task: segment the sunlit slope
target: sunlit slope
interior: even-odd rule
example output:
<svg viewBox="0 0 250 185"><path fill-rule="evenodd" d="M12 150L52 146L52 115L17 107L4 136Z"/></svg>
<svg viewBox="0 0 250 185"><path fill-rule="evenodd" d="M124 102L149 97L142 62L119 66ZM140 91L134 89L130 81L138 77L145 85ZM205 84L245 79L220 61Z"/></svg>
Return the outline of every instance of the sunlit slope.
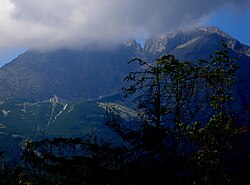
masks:
<svg viewBox="0 0 250 185"><path fill-rule="evenodd" d="M0 102L0 132L23 137L66 137L83 136L87 134L93 134L105 137L108 135L112 135L110 129L105 125L107 109L113 111L125 121L127 120L134 119L137 115L137 113L129 108L118 103L114 103L120 96L113 96L102 100L82 101L67 103L58 101L57 99L51 98L51 100L34 103L26 102L22 100L12 99L5 99Z"/></svg>
<svg viewBox="0 0 250 185"><path fill-rule="evenodd" d="M72 136L89 133L92 130L94 130L104 122L103 115L103 110L97 106L96 102L86 101L79 102L75 104L73 103L68 104L66 103L51 101L45 101L36 103L32 103L24 102L21 100L15 100L2 100L0 107L0 131L14 135L29 136Z"/></svg>

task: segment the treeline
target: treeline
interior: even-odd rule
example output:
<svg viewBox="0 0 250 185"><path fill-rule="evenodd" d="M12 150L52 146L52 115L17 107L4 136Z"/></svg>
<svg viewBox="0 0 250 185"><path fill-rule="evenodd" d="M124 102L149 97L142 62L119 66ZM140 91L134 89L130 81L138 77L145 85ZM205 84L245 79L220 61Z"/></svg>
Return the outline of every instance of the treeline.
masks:
<svg viewBox="0 0 250 185"><path fill-rule="evenodd" d="M237 102L233 93L233 86L237 83L236 74L238 67L237 62L230 58L225 44L222 44L222 49L214 54L209 61L203 60L196 62L180 62L171 55L163 56L151 64L137 58L130 61L130 63L137 62L140 66L137 71L130 72L125 79L128 85L123 88L125 98L129 96L134 97L133 102L137 104L138 120L126 122L111 109L107 111L105 124L120 137L120 143L102 140L91 135L80 138L62 138L46 139L38 142L26 141L22 153L22 162L13 169L2 169L1 174L1 184L44 184L105 185L161 184L214 185L243 184L247 185L250 181L250 168L249 149L245 140L248 129L241 121L240 114L234 106Z"/></svg>

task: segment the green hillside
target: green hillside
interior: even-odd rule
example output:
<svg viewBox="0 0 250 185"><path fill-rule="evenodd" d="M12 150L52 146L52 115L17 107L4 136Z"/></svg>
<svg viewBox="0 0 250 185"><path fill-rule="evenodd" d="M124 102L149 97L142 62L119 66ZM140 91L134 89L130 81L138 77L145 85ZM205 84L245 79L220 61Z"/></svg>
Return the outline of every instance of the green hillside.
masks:
<svg viewBox="0 0 250 185"><path fill-rule="evenodd" d="M24 136L24 137L49 136L61 136L65 137L70 136L78 136L82 134L86 134L97 129L104 123L104 119L103 115L104 111L103 109L99 107L95 101L83 101L75 103L67 103L51 101L46 101L34 103L25 102L21 100L5 99L0 102L0 131L8 134Z"/></svg>
<svg viewBox="0 0 250 185"><path fill-rule="evenodd" d="M114 103L110 103L110 100L114 102L119 99L120 96L115 95L115 96L89 101L85 100L77 102L62 102L52 98L51 100L33 103L18 99L6 99L0 100L0 151L5 151L5 157L0 160L0 165L4 162L9 166L16 163L19 159L22 145L22 141L28 139L37 140L52 137L79 137L91 134L100 138L111 139L118 138L105 124L105 114L107 107L115 109L117 114L119 114L126 119L131 114L132 116L136 114L124 106Z"/></svg>
<svg viewBox="0 0 250 185"><path fill-rule="evenodd" d="M4 99L0 101L0 133L27 138L54 137L78 137L93 133L101 137L109 137L114 135L105 124L105 117L106 109L108 108L113 110L124 119L133 118L137 117L137 113L130 109L120 104L121 98L120 94L108 97L102 98L95 100L84 100L76 102L65 102L52 98L50 100L33 103L18 99Z"/></svg>

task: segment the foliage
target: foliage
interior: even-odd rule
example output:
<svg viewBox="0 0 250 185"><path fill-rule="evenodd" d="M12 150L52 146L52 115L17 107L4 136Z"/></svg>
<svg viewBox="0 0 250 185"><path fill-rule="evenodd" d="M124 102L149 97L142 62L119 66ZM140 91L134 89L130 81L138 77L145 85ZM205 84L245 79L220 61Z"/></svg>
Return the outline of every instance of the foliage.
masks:
<svg viewBox="0 0 250 185"><path fill-rule="evenodd" d="M132 72L124 79L130 82L130 87L124 88L125 96L132 95L137 93L142 94L137 99L139 100L137 109L141 112L142 120L140 126L141 134L141 147L156 158L155 160L159 162L162 160L166 163L165 168L168 169L170 176L176 181L179 172L183 166L182 161L187 160L187 156L190 151L191 144L188 137L188 133L198 124L194 121L204 104L205 98L201 98L203 80L198 78L199 66L188 62L180 62L171 55L164 56L157 60L156 63L151 65L139 59L135 59L130 62L138 61L143 71ZM120 128L121 131L125 129Z"/></svg>
<svg viewBox="0 0 250 185"><path fill-rule="evenodd" d="M201 184L229 184L230 179L225 172L225 160L223 160L229 152L232 156L232 152L236 149L238 136L237 129L235 122L236 119L235 114L231 106L234 100L233 95L233 86L236 81L236 71L238 66L234 60L231 60L226 49L226 45L223 44L224 49L220 51L215 52L215 56L211 56L211 61L201 61L207 65L201 70L201 76L206 80L209 93L209 100L213 113L208 122L193 135L198 146L198 151L195 155L195 161L197 165L197 169L195 169L195 179Z"/></svg>

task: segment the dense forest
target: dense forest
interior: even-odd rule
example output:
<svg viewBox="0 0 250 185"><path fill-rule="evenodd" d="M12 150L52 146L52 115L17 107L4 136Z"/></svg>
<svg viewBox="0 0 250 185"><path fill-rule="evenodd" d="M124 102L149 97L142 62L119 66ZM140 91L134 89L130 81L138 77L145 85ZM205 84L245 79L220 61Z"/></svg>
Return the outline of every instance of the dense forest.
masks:
<svg viewBox="0 0 250 185"><path fill-rule="evenodd" d="M219 185L238 184L247 185L250 180L250 155L248 139L249 135L248 126L244 121L244 116L241 112L234 93L234 85L240 82L236 74L239 67L237 61L230 57L226 45L222 43L222 49L214 53L209 60L200 60L196 62L181 62L172 55L161 56L152 65L138 58L133 59L128 63L137 63L140 67L135 71L130 72L125 79L127 85L123 89L124 98L135 103L138 114L136 119L128 121L124 120L111 109L107 109L104 124L110 128L117 136L116 140L104 140L93 134L75 138L52 138L39 141L26 140L22 144L22 149L19 163L10 167L5 166L3 160L0 172L0 178L1 184L43 185L47 184L88 185L115 185L152 184ZM0 156L4 159L6 151L2 151Z"/></svg>

